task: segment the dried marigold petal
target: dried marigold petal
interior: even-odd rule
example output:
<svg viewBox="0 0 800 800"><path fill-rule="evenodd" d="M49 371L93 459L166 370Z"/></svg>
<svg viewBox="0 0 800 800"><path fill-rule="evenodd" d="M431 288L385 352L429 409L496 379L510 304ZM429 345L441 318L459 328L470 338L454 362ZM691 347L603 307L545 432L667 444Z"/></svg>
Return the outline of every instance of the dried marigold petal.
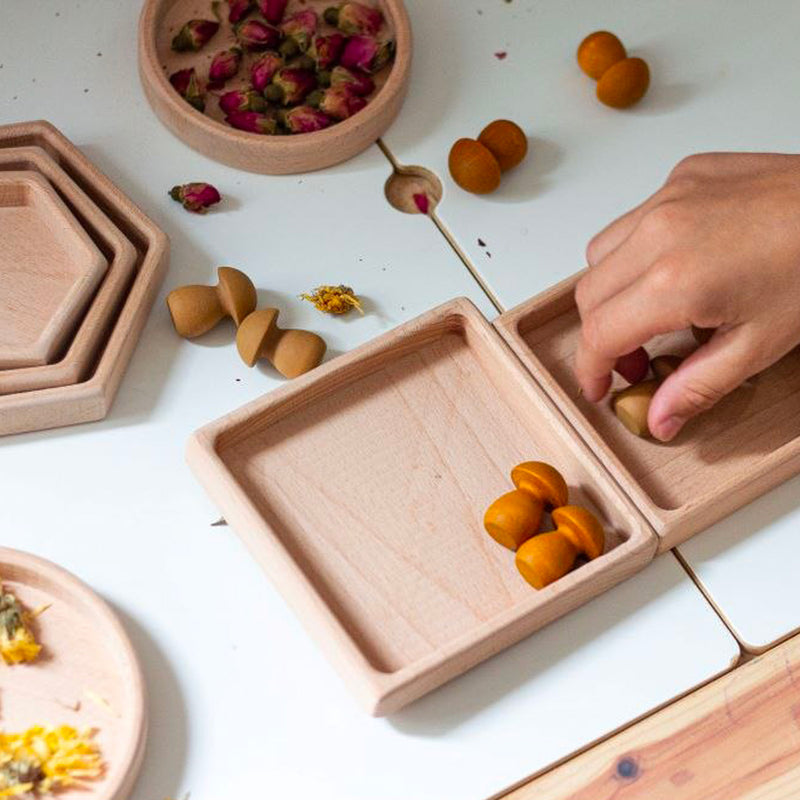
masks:
<svg viewBox="0 0 800 800"><path fill-rule="evenodd" d="M0 656L5 663L11 665L34 661L38 656L41 649L28 625L31 616L14 595L4 589L0 582Z"/></svg>
<svg viewBox="0 0 800 800"><path fill-rule="evenodd" d="M301 294L299 298L313 303L318 310L328 313L337 315L346 314L354 308L362 314L364 313L360 299L351 287L344 285L320 285L310 293Z"/></svg>

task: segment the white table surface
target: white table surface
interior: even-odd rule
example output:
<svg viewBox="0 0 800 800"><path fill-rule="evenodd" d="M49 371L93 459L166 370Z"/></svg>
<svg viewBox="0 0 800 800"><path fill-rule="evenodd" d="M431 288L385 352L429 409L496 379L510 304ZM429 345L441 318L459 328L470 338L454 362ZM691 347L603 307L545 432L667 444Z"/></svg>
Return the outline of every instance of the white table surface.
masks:
<svg viewBox="0 0 800 800"><path fill-rule="evenodd" d="M90 426L0 439L0 524L4 544L48 557L84 578L119 611L142 659L151 696L152 734L135 800L151 800L191 790L194 800L253 795L325 800L343 798L444 800L487 797L725 670L738 656L737 644L670 554L659 559L640 575L390 719L365 717L230 530L209 525L218 515L183 464L183 446L189 431L279 384L264 369L248 370L237 360L230 327L223 326L196 344L175 337L162 299L166 291L185 282L210 282L217 263L239 266L285 311L285 322L318 330L339 353L452 296L466 294L490 317L491 306L430 220L393 211L382 196L389 163L376 147L341 167L313 175L273 178L236 172L192 152L163 129L148 108L135 77L136 3L4 0L0 44L0 122L48 117L168 231L173 247L170 272L108 419ZM322 281L349 281L368 300L366 318L329 319L293 297ZM231 199L205 219L189 215L165 195L171 185L189 180L210 180ZM425 45L418 20L418 51Z"/></svg>
<svg viewBox="0 0 800 800"><path fill-rule="evenodd" d="M793 44L800 21L800 6L791 0L707 0L701 3L657 0L571 0L567 2L464 0L455 16L444 2L407 0L415 21L416 53L411 91L402 116L384 138L399 162L427 166L441 177L445 193L437 212L447 229L504 307L511 307L583 267L585 243L603 226L657 189L677 160L691 153L708 150L799 151L800 110L793 87L800 86L800 63ZM794 481L679 547L681 554L745 646L757 651L800 629L800 585L795 564L800 522L800 482ZM447 154L455 138L477 135L483 125L497 116L519 121L532 139L528 160L504 177L500 190L486 198L469 195L455 186L447 170ZM631 55L643 56L651 66L651 89L640 104L624 112L603 107L594 96L595 83L578 69L574 53L583 36L598 28L618 33ZM458 47L440 46L447 35L460 42ZM493 57L495 51L508 51L502 62ZM468 82L455 79L469 73Z"/></svg>

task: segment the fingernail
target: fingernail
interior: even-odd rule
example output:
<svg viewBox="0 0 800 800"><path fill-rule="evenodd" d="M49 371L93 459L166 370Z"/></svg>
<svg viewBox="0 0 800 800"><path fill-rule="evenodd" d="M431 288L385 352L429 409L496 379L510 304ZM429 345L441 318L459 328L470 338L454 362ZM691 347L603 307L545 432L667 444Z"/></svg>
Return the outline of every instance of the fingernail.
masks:
<svg viewBox="0 0 800 800"><path fill-rule="evenodd" d="M678 434L685 423L686 419L676 416L672 416L667 418L659 424L654 432L655 436L662 441L666 442L670 441Z"/></svg>

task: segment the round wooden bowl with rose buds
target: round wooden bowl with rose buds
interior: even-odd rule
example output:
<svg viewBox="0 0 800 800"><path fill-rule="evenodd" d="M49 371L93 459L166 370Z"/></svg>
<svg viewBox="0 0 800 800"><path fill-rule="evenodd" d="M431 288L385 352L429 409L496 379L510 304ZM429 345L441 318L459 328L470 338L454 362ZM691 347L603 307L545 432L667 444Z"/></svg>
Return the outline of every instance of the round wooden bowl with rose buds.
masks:
<svg viewBox="0 0 800 800"><path fill-rule="evenodd" d="M408 88L412 48L410 23L402 0L363 0L383 12L386 25L396 41L394 59L373 77L376 87L366 106L352 116L319 131L283 135L261 134L237 129L226 124L214 98L204 113L191 106L170 83L169 75L193 65L200 74L207 69L216 53L236 45L236 39L227 18L227 2L221 2L223 21L219 30L199 53L174 52L171 47L172 38L188 20L199 18L215 20L209 0L146 0L140 17L138 48L139 74L147 99L161 121L179 138L194 149L215 160L240 169L265 174L287 174L314 171L345 161L363 151L385 132L398 114ZM322 15L323 9L336 4L336 0L290 0L286 13L311 7ZM241 81L232 88L241 87Z"/></svg>

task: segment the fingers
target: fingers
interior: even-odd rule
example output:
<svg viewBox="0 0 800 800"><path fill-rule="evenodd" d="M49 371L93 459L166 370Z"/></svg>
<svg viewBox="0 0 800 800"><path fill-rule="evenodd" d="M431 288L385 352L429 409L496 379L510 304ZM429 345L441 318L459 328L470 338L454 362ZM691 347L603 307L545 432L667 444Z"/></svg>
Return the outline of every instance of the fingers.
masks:
<svg viewBox="0 0 800 800"><path fill-rule="evenodd" d="M737 327L716 335L682 363L678 370L665 381L653 397L648 416L648 425L654 437L664 442L672 440L690 419L707 410L757 372L761 365L755 362L753 338L744 327Z"/></svg>
<svg viewBox="0 0 800 800"><path fill-rule="evenodd" d="M686 328L690 325L684 314L681 293L673 290L675 285L674 270L666 264L662 267L655 266L631 286L608 299L582 317L581 334L575 356L575 368L576 376L584 394L590 401L597 402L604 396L610 386L611 372L617 359L644 344L656 335Z"/></svg>

